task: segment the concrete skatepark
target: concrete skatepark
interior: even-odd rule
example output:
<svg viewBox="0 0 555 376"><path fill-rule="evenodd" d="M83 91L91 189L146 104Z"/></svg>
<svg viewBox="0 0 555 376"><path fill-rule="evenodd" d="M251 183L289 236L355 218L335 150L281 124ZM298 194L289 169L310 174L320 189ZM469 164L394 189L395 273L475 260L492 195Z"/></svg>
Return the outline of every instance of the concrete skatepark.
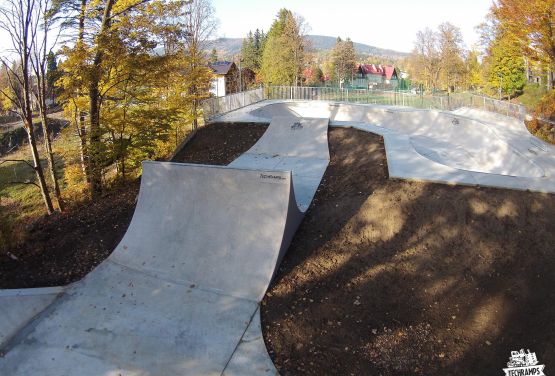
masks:
<svg viewBox="0 0 555 376"><path fill-rule="evenodd" d="M264 136L247 152L226 167L165 163L145 162L140 193L135 214L126 234L111 256L84 279L64 288L0 291L0 343L3 356L0 360L2 374L32 374L61 375L78 373L86 375L222 374L226 375L275 374L275 370L266 352L260 326L258 306L315 192L329 162L327 143L327 126L352 127L384 135L390 177L435 181L456 184L484 185L554 192L554 148L531 136L520 121L472 109L461 109L451 113L379 106L369 106L316 102L265 101L222 116L218 121L258 121L271 123ZM175 221L185 215L187 221Z"/></svg>
<svg viewBox="0 0 555 376"><path fill-rule="evenodd" d="M274 115L328 117L332 127L350 127L382 135L385 143L390 177L443 183L485 186L544 192L555 192L555 147L531 135L528 131L523 121L499 114L471 108L461 108L454 111L425 110L401 107L317 101L312 102L306 101L275 100L260 102L218 117L218 121L241 122L260 122L269 123Z"/></svg>

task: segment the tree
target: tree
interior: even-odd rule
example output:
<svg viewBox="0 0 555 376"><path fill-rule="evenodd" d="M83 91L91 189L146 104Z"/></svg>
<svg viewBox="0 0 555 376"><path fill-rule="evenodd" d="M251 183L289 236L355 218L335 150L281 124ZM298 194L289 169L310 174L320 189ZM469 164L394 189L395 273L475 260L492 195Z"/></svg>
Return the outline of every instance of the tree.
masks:
<svg viewBox="0 0 555 376"><path fill-rule="evenodd" d="M267 39L263 50L260 74L262 78L265 82L271 82L276 84L297 85L300 81L301 72L304 62L304 52L306 45L304 34L306 30L306 25L300 16L296 16L290 11L286 9L281 9L278 14L277 18L273 23L268 33Z"/></svg>
<svg viewBox="0 0 555 376"><path fill-rule="evenodd" d="M321 84L323 82L324 76L322 69L316 64L313 63L307 68L303 71L303 74L304 84L308 86L317 86Z"/></svg>
<svg viewBox="0 0 555 376"><path fill-rule="evenodd" d="M504 93L508 94L509 98L522 89L526 81L525 62L524 54L525 50L519 37L514 31L514 27L501 20L492 12L486 19L486 22L482 24L478 27L481 37L481 41L485 54L483 61L483 65L484 79L487 91L491 94L499 94L501 98Z"/></svg>
<svg viewBox="0 0 555 376"><path fill-rule="evenodd" d="M483 86L482 73L482 66L479 61L478 57L480 52L474 49L469 51L465 60L465 69L466 77L465 81L467 89L472 90L477 90Z"/></svg>
<svg viewBox="0 0 555 376"><path fill-rule="evenodd" d="M441 52L439 39L437 33L428 28L424 30L417 32L415 46L409 60L409 71L414 81L424 84L430 89L434 89L438 87L440 75L442 67L441 62Z"/></svg>
<svg viewBox="0 0 555 376"><path fill-rule="evenodd" d="M48 98L55 102L57 97L59 94L59 90L56 86L57 81L61 78L62 72L58 69L58 65L55 53L53 51L49 51L46 60L46 70L47 78L46 76L47 92Z"/></svg>
<svg viewBox="0 0 555 376"><path fill-rule="evenodd" d="M548 68L548 83L549 89L553 89L553 73L555 70L555 34L554 30L555 18L555 0L497 0L492 7L492 14L519 44L527 56L535 60L546 64Z"/></svg>
<svg viewBox="0 0 555 376"><path fill-rule="evenodd" d="M32 65L32 54L35 49L36 37L39 32L40 17L39 4L34 0L5 0L0 10L0 29L4 30L10 37L15 61L10 63L6 56L0 56L0 62L7 75L9 83L9 90L4 89L0 90L1 95L9 100L14 111L21 119L28 136L28 141L33 161L31 166L34 170L47 213L51 214L54 210L44 175L37 146L33 121L32 104L32 89L33 81L31 77Z"/></svg>
<svg viewBox="0 0 555 376"><path fill-rule="evenodd" d="M43 138L50 175L51 181L53 187L59 210L63 212L64 206L59 181L54 159L54 153L52 147L51 133L47 115L48 83L48 76L47 71L48 57L52 52L49 42L50 33L55 26L55 16L57 11L51 0L38 0L37 9L39 21L42 26L40 35L35 36L36 40L33 46L31 58L31 64L36 82L34 89L34 94L38 105L43 132Z"/></svg>
<svg viewBox="0 0 555 376"><path fill-rule="evenodd" d="M215 11L208 0L190 0L185 6L185 19L184 21L186 26L183 47L183 52L185 56L185 69L188 77L186 91L186 98L191 108L192 128L197 129L198 123L200 102L209 97L209 91L211 86L212 72L207 66L206 48L210 40L213 36L217 27L217 23L214 15Z"/></svg>
<svg viewBox="0 0 555 376"><path fill-rule="evenodd" d="M338 82L342 82L352 77L353 72L356 66L356 56L353 43L348 37L346 41L343 41L338 37L331 54L331 60L333 76Z"/></svg>
<svg viewBox="0 0 555 376"><path fill-rule="evenodd" d="M212 49L209 60L211 62L209 63L214 63L218 61L218 55L216 49Z"/></svg>
<svg viewBox="0 0 555 376"><path fill-rule="evenodd" d="M440 83L450 91L454 91L455 87L463 83L464 73L464 57L465 49L461 30L457 27L449 23L444 23L438 26L438 41L440 53L440 63L441 67L440 74Z"/></svg>
<svg viewBox="0 0 555 376"><path fill-rule="evenodd" d="M105 111L114 109L114 115L119 114L114 105L120 100L129 101L131 110L125 112L125 120L131 125L137 117L155 113L162 117L163 111L155 111L152 103L138 90L147 87L154 90L149 77L153 74L169 80L165 58L177 60L176 55L183 56L180 67L172 66L175 70L180 69L182 75L187 75L187 86L183 96L191 105L182 108L190 111L188 117L195 128L199 116L198 101L201 97L195 97L201 90L206 98L208 89L198 83L199 71L205 72L202 81L206 83L207 59L205 48L213 25L206 26L206 18L214 14L207 0L177 2L162 0L105 0L94 2L68 0L67 8L69 13L73 12L75 20L70 26L77 27L76 43L71 47L66 47L62 50L66 58L62 64L64 76L60 81L64 91L63 98L67 114L71 114L81 141L82 162L93 199L103 191L103 172L111 163L115 163L119 171L125 173L125 161L128 155L127 148L140 148L144 143L130 142L122 153L122 145L128 141L134 127L118 127L119 117L109 116ZM164 54L159 54L155 49L160 42L164 47ZM167 136L154 132L158 137L153 142L161 141ZM140 66L148 66L151 71L147 74ZM118 142L113 138L121 128ZM145 124L154 124L145 119ZM157 99L174 97L170 95ZM160 124L167 123L160 118Z"/></svg>
<svg viewBox="0 0 555 376"><path fill-rule="evenodd" d="M525 61L520 47L518 43L507 31L501 31L489 49L488 55L485 59L487 84L491 93L495 93L500 88L500 97L504 93L508 94L509 98L522 89L526 81L525 66Z"/></svg>

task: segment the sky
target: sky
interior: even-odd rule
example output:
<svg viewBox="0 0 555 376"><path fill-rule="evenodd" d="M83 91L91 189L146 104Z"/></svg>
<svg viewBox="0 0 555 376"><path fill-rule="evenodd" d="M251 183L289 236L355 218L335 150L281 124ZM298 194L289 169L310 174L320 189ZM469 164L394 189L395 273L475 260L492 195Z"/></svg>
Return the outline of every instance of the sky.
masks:
<svg viewBox="0 0 555 376"><path fill-rule="evenodd" d="M378 47L407 52L412 50L415 38L417 32L427 27L434 29L443 22L449 22L461 29L467 48L478 42L478 36L474 27L483 22L492 4L492 0L411 0L373 1L305 0L212 0L219 23L218 36L232 38L245 36L249 31L257 28L268 30L280 8L284 7L303 16L310 26L309 34L322 35L345 38L350 37L353 41Z"/></svg>

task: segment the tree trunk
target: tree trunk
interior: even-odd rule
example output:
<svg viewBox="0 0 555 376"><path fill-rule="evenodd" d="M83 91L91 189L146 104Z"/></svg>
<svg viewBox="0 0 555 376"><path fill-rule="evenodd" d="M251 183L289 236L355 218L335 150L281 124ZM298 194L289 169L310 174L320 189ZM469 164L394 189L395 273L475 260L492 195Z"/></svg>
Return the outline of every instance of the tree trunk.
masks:
<svg viewBox="0 0 555 376"><path fill-rule="evenodd" d="M103 15L100 30L96 42L97 43L95 57L93 63L89 88L89 96L90 140L89 147L90 184L91 194L93 198L98 198L102 192L103 185L102 182L102 167L101 163L102 159L101 137L102 137L100 126L100 91L99 86L101 78L102 64L103 59L104 39L108 32L111 25L111 11L115 0L107 0Z"/></svg>
<svg viewBox="0 0 555 376"><path fill-rule="evenodd" d="M42 197L48 214L52 214L54 210L44 175L44 173L41 165L38 151L36 143L36 139L34 133L34 127L32 122L32 118L28 118L30 119L25 119L26 125L25 127L28 135L28 141L32 156L33 160L33 165L38 182Z"/></svg>
<svg viewBox="0 0 555 376"><path fill-rule="evenodd" d="M46 61L46 31L45 33L44 48L41 52L43 56L37 57L35 71L37 82L37 93L36 93L43 131L43 138L52 185L54 188L54 192L60 213L64 210L64 205L59 184L59 181L55 167L54 155L50 138L51 134L47 116L47 111L46 98L47 94L46 79L46 71L45 67Z"/></svg>
<svg viewBox="0 0 555 376"><path fill-rule="evenodd" d="M46 111L41 111L41 117L43 129L43 134L44 140L45 150L47 154L47 159L50 172L50 176L54 189L54 191L59 210L62 211L64 210L64 204L59 184L59 180L55 166L54 154L52 148L50 137L51 136L49 131L48 120L46 115Z"/></svg>

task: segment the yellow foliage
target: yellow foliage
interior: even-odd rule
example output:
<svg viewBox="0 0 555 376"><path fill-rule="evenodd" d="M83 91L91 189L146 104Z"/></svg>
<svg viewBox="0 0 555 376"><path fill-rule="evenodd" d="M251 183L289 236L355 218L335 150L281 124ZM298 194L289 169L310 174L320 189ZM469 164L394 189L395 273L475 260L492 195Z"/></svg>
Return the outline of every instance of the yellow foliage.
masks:
<svg viewBox="0 0 555 376"><path fill-rule="evenodd" d="M87 187L86 180L81 167L79 164L72 164L65 167L64 172L64 176L65 186L63 194L66 201L71 202L80 202L88 196L87 191Z"/></svg>

